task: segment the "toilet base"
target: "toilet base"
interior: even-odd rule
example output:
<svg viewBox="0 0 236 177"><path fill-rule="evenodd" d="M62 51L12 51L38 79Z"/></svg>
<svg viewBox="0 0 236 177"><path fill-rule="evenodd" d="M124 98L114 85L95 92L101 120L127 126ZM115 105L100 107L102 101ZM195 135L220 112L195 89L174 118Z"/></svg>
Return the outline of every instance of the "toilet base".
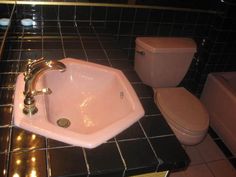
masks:
<svg viewBox="0 0 236 177"><path fill-rule="evenodd" d="M191 135L186 133L179 130L170 123L167 120L168 125L169 125L176 136L180 143L184 145L188 145L190 146L198 144L203 141L203 140L206 136L207 132L207 129L206 131L201 133L202 134L195 135Z"/></svg>

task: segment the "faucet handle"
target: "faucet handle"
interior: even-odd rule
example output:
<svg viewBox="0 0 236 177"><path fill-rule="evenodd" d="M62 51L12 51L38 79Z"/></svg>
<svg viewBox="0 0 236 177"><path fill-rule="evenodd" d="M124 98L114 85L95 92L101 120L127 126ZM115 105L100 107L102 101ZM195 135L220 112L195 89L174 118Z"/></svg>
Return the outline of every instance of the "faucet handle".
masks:
<svg viewBox="0 0 236 177"><path fill-rule="evenodd" d="M42 58L34 60L30 59L29 58L26 65L26 69L24 73L25 79L24 77L25 81L29 79L30 77L31 79L32 73L31 72L34 66L35 65L36 65L42 62L43 62L47 61L42 57Z"/></svg>
<svg viewBox="0 0 236 177"><path fill-rule="evenodd" d="M42 62L45 62L47 60L43 57L41 58L29 61L28 62L31 68L32 66L33 68L33 66L38 64Z"/></svg>
<svg viewBox="0 0 236 177"><path fill-rule="evenodd" d="M44 89L37 91L38 90L34 90L31 92L32 96L34 96L44 94L51 94L52 92L50 88L42 88Z"/></svg>

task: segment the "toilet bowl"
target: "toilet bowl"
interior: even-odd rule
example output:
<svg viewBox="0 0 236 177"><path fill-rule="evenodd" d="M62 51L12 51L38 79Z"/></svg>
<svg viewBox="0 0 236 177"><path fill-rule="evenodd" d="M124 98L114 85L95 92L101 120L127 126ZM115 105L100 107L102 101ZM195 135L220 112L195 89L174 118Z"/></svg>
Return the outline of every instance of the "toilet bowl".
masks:
<svg viewBox="0 0 236 177"><path fill-rule="evenodd" d="M155 102L158 107L176 136L182 144L187 145L194 145L200 142L205 136L208 129L209 123L209 119L207 111L200 101L183 87L178 87L176 88L159 88L155 90Z"/></svg>
<svg viewBox="0 0 236 177"><path fill-rule="evenodd" d="M157 106L180 142L185 145L195 145L202 141L206 134L209 124L209 117L207 111L203 105L198 99L185 89L182 87L175 87L181 82L188 70L193 58L194 54L196 51L196 44L192 39L186 38L156 37L138 37L136 41L135 66L135 70L144 84L151 86L154 90L155 94L154 98Z"/></svg>

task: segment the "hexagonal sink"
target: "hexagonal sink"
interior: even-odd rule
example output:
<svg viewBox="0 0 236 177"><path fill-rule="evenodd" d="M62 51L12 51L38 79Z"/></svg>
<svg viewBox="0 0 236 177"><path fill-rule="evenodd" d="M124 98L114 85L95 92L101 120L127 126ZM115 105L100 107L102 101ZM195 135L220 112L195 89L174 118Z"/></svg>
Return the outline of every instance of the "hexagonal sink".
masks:
<svg viewBox="0 0 236 177"><path fill-rule="evenodd" d="M50 138L67 143L88 148L93 148L105 142L130 126L138 120L144 115L144 111L136 94L129 82L120 70L76 59L67 58L60 61L66 65L66 72L52 71L48 71L43 75L39 79L36 86L38 90L48 86L53 92L49 95L41 95L35 96L36 104L38 111L35 115L26 115L22 112L24 105L23 103L24 97L23 93L24 89L24 77L21 73L17 79L14 103L14 121L15 125L30 131L44 136Z"/></svg>

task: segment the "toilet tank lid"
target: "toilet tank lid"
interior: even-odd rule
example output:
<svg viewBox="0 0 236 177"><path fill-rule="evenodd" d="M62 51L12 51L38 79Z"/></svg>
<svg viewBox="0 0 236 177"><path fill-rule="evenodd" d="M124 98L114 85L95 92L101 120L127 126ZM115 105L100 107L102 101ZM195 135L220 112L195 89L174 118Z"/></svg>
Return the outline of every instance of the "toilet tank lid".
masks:
<svg viewBox="0 0 236 177"><path fill-rule="evenodd" d="M148 51L154 53L166 53L170 52L181 53L185 52L188 53L195 53L197 48L196 44L194 40L190 38L174 37L137 37L136 40L136 45L138 45Z"/></svg>

